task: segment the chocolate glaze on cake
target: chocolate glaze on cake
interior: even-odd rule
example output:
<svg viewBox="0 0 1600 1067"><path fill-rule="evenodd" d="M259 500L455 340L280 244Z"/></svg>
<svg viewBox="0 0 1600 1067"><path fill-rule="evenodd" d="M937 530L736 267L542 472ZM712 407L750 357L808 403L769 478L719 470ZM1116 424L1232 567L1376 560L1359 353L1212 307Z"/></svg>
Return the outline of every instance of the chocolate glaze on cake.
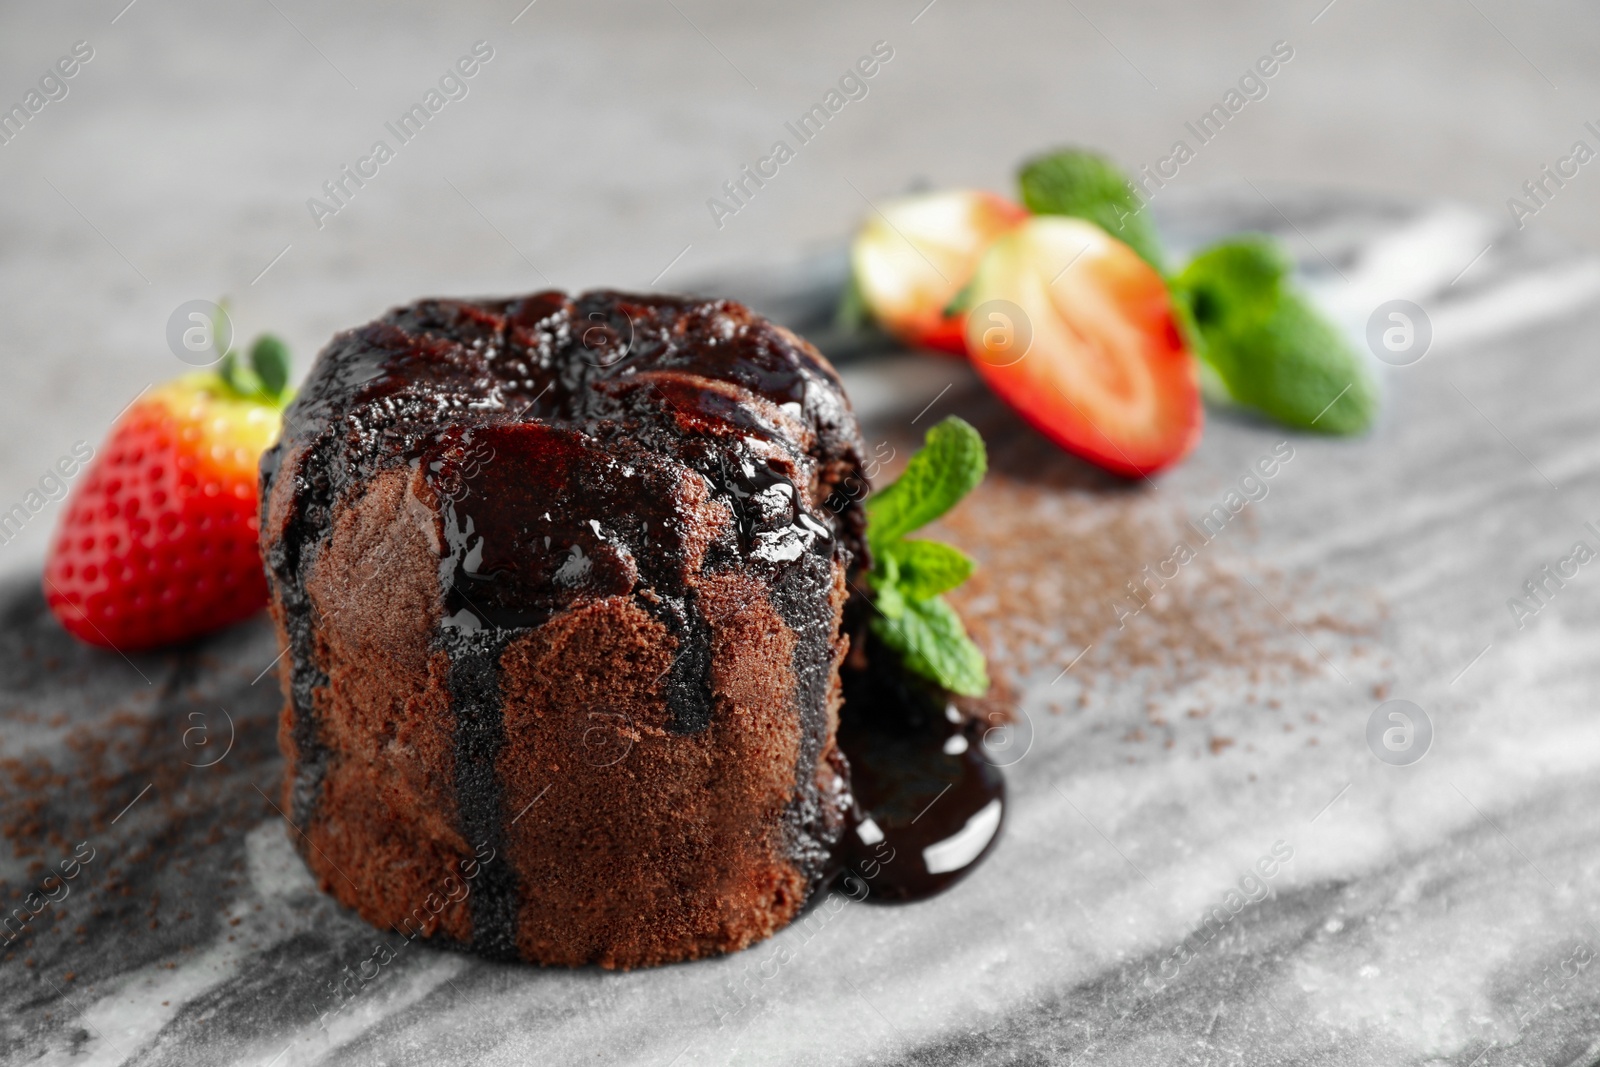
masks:
<svg viewBox="0 0 1600 1067"><path fill-rule="evenodd" d="M860 484L860 434L832 367L807 343L732 303L596 292L574 297L548 292L508 301L421 301L331 341L286 416L283 440L263 459L263 536L287 698L280 738L290 764L284 793L303 857L327 890L375 923L508 959L628 967L736 950L783 927L822 883L850 807L848 772L835 744L848 580L866 563L860 502L841 487Z"/></svg>

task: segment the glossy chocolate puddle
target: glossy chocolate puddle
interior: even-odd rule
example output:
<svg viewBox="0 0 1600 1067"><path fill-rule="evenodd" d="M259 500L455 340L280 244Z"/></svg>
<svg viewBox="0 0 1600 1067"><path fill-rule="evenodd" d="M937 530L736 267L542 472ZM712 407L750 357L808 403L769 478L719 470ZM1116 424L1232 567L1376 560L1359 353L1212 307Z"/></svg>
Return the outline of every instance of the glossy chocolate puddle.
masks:
<svg viewBox="0 0 1600 1067"><path fill-rule="evenodd" d="M888 903L912 902L934 896L959 881L985 859L998 839L1004 817L1005 783L999 767L986 758L981 744L986 725L962 716L944 693L906 673L887 650L875 646L868 667L842 669L844 697L837 743L849 762L855 803L851 821L835 851L836 883L855 898Z"/></svg>

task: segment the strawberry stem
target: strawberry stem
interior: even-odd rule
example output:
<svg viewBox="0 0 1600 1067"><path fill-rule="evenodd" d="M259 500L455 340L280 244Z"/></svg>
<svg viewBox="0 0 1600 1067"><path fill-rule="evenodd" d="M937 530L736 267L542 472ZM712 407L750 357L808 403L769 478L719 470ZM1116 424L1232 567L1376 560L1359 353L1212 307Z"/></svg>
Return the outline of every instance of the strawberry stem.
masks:
<svg viewBox="0 0 1600 1067"><path fill-rule="evenodd" d="M262 334L254 341L251 347L248 366L241 358L238 349L229 348L217 365L216 374L223 387L239 399L258 401L271 404L280 404L284 398L290 370L290 359L288 347L281 339L269 334Z"/></svg>
<svg viewBox="0 0 1600 1067"><path fill-rule="evenodd" d="M217 367L217 375L228 389L241 396L247 396L255 391L253 385L246 383L240 379L244 369L239 363L237 350L230 348L223 356Z"/></svg>
<svg viewBox="0 0 1600 1067"><path fill-rule="evenodd" d="M253 342L250 354L251 366L260 384L261 390L269 399L276 400L281 396L288 381L290 366L289 350L285 342L271 334L262 334Z"/></svg>

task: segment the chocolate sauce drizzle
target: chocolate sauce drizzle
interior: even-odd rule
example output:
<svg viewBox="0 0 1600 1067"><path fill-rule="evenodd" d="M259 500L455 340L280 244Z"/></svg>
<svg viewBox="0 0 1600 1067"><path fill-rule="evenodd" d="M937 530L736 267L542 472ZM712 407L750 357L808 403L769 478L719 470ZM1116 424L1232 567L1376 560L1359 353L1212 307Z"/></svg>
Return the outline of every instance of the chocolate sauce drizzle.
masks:
<svg viewBox="0 0 1600 1067"><path fill-rule="evenodd" d="M309 713L314 692L330 682L314 657L314 609L303 583L320 543L310 530L319 522L326 524L329 515L327 477L305 478L286 535L268 548L264 559L269 575L277 577L289 644L290 681L288 698L293 712L290 733L296 751L295 770L290 785L288 803L293 824L304 827L317 809L328 753L321 741L315 717ZM263 456L261 472L263 502L279 472L281 449L276 447Z"/></svg>
<svg viewBox="0 0 1600 1067"><path fill-rule="evenodd" d="M444 640L450 652L450 690L457 717L456 754L456 790L462 834L470 845L493 847L495 858L484 864L468 900L472 911L472 945L474 951L490 958L513 960L518 958L514 935L518 895L515 873L501 857L506 844L501 820L502 788L494 766L504 739L498 666L508 637L502 632L481 630L473 633L453 633Z"/></svg>

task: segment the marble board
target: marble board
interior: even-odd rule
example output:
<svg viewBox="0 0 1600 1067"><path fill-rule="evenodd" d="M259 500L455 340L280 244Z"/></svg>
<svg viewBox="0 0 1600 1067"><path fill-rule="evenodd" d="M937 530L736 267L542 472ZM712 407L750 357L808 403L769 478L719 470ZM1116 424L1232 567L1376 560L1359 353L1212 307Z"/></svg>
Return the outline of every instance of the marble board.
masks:
<svg viewBox="0 0 1600 1067"><path fill-rule="evenodd" d="M1163 230L1178 251L1243 227L1280 233L1300 257L1303 282L1358 340L1381 305L1408 299L1427 320L1427 350L1378 362L1387 402L1377 429L1357 441L1290 433L1216 406L1195 456L1151 483L1118 484L1052 449L1006 414L961 366L837 336L829 323L842 257L698 287L734 292L815 337L838 358L869 440L900 456L934 418L961 413L990 436L994 471L979 497L937 531L985 564L963 602L1020 711L988 740L1011 790L1002 838L988 862L945 894L914 906L876 906L832 896L779 936L734 957L630 973L514 967L411 944L377 955L383 937L316 889L278 812L274 638L260 619L178 652L129 658L76 645L52 624L30 573L0 588L0 806L6 813L0 877L15 897L72 859L66 895L34 916L0 963L0 1060L22 1064L847 1064L1600 1064L1600 921L1589 879L1600 870L1600 572L1576 546L1599 549L1600 403L1592 332L1600 321L1600 261L1452 205L1247 186L1185 194L1157 204ZM1195 559L1133 601L1122 593L1165 559L1188 522L1205 528ZM350 997L327 991L353 973Z"/></svg>

